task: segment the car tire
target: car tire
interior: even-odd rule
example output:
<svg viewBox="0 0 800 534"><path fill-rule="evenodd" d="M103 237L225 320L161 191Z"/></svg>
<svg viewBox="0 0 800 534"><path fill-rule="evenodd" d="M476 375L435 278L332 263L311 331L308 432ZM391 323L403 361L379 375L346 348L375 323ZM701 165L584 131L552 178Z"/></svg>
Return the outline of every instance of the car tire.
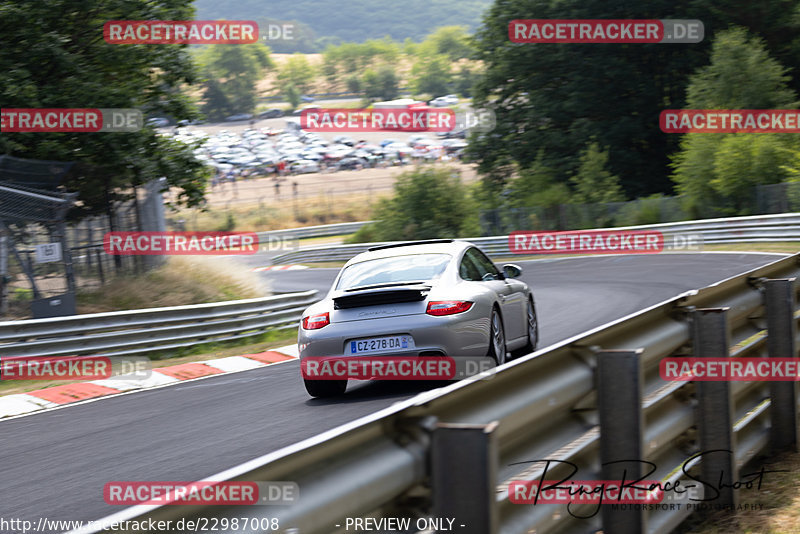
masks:
<svg viewBox="0 0 800 534"><path fill-rule="evenodd" d="M318 398L323 398L341 395L345 392L348 380L314 380L304 379L305 387L309 395Z"/></svg>
<svg viewBox="0 0 800 534"><path fill-rule="evenodd" d="M538 317L536 313L535 305L532 298L529 298L527 307L525 320L528 327L528 341L526 345L521 348L514 351L514 357L520 357L531 353L535 351L538 344L539 333L538 326Z"/></svg>
<svg viewBox="0 0 800 534"><path fill-rule="evenodd" d="M497 308L493 308L490 320L489 356L493 358L498 366L507 362L507 357L506 342L502 320Z"/></svg>

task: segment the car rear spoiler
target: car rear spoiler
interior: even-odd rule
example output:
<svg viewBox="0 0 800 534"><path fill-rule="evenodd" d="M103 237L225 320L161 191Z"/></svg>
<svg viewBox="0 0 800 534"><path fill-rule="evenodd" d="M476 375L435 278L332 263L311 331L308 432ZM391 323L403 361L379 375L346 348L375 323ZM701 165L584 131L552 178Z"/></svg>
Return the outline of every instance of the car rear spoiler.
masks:
<svg viewBox="0 0 800 534"><path fill-rule="evenodd" d="M349 293L338 297L333 298L334 309L345 309L369 306L421 301L425 299L431 286L423 285L410 286L390 288L380 288L366 289Z"/></svg>

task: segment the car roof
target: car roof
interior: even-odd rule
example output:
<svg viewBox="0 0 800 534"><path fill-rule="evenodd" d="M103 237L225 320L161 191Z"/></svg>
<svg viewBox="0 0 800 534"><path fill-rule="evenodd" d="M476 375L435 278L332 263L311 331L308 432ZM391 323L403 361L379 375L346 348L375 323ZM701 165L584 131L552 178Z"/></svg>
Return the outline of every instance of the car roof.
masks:
<svg viewBox="0 0 800 534"><path fill-rule="evenodd" d="M451 239L440 239L438 240L431 240L408 242L389 243L382 245L378 245L369 249L365 252L359 254L349 260L345 266L373 259L418 254L445 253L455 256L464 250L475 245L466 241Z"/></svg>

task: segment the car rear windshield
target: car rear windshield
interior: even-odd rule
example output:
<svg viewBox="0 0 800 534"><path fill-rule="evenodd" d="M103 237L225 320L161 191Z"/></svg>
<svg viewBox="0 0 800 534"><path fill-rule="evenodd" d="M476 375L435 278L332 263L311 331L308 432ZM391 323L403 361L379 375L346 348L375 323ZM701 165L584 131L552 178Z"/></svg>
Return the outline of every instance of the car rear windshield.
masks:
<svg viewBox="0 0 800 534"><path fill-rule="evenodd" d="M337 289L344 290L373 285L422 281L430 281L439 278L446 268L452 257L448 254L435 253L437 254L417 254L389 257L369 260L353 264L345 268L336 287Z"/></svg>

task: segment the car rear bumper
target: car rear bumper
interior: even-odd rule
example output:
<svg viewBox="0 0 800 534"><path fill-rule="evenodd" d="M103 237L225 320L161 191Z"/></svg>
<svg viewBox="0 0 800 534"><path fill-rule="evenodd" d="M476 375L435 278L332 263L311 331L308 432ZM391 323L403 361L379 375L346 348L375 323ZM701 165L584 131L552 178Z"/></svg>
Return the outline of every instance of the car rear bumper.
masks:
<svg viewBox="0 0 800 534"><path fill-rule="evenodd" d="M437 353L453 357L466 356L471 357L486 356L489 345L489 319L473 309L465 313L446 317L436 317L425 314L420 314L333 323L318 330L299 330L298 343L301 358L312 356L348 356L346 349L351 341L366 338L396 335L408 335L414 339L414 348L389 352L360 353L356 356L414 356Z"/></svg>

